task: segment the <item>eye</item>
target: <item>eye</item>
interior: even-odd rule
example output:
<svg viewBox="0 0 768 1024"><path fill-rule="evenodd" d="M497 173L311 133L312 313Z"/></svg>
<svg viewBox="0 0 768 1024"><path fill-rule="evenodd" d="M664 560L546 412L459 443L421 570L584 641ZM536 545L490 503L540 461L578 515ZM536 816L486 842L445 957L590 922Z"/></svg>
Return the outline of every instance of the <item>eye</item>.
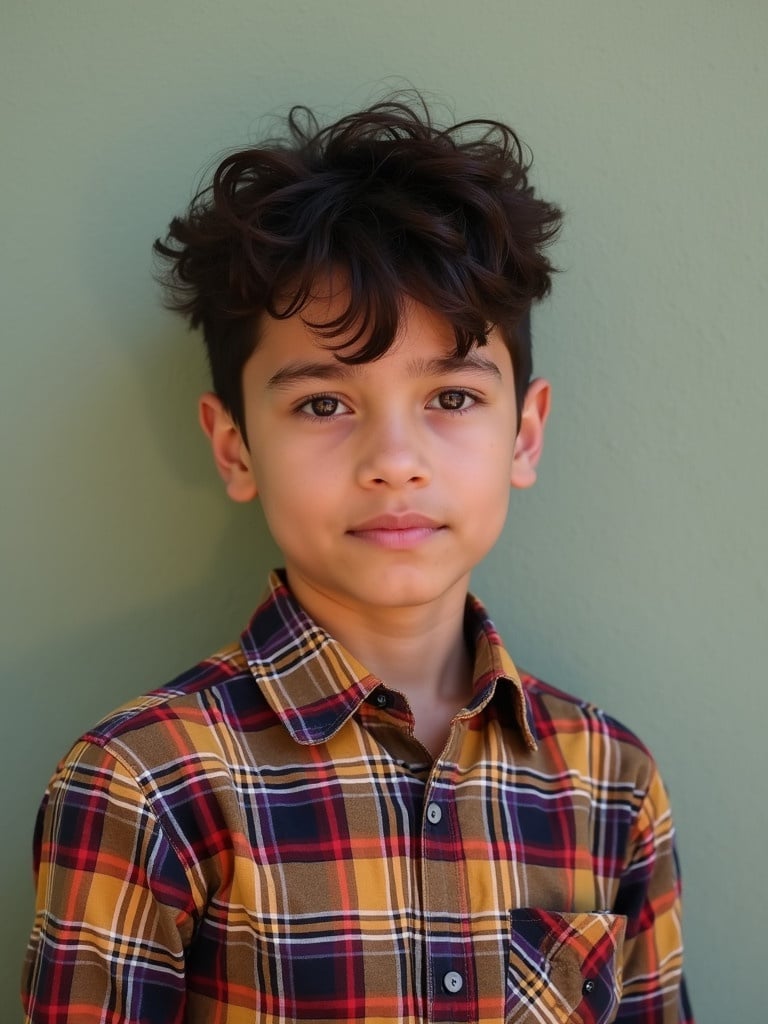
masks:
<svg viewBox="0 0 768 1024"><path fill-rule="evenodd" d="M312 418L333 418L345 412L349 411L341 400L331 395L316 395L307 400L298 407L298 411Z"/></svg>
<svg viewBox="0 0 768 1024"><path fill-rule="evenodd" d="M463 389L447 389L438 393L429 403L429 408L439 408L445 411L454 412L461 412L470 408L477 400L472 394Z"/></svg>

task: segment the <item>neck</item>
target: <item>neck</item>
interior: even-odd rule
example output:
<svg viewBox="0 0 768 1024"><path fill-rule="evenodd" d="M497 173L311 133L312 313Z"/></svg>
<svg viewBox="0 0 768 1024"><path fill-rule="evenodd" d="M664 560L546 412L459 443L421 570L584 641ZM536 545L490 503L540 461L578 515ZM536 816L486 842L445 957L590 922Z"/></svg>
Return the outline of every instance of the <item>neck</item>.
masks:
<svg viewBox="0 0 768 1024"><path fill-rule="evenodd" d="M345 604L313 589L289 571L288 581L294 594L310 616L351 653L389 688L401 692L407 699L417 721L416 731L420 734L427 727L427 719L459 710L470 697L472 677L472 656L465 639L464 626L467 579L435 602L409 607L363 609Z"/></svg>

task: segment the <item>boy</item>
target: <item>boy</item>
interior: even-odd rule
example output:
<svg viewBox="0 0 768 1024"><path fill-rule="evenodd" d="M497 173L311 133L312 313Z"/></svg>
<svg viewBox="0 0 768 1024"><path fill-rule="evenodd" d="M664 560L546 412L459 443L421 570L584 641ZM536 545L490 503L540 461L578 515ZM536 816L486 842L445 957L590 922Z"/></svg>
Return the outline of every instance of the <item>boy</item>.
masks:
<svg viewBox="0 0 768 1024"><path fill-rule="evenodd" d="M468 596L469 573L498 539L511 490L534 483L549 405L549 385L532 379L528 309L548 293L552 269L544 251L559 227L560 211L533 194L519 141L505 126L481 121L438 130L423 105L390 100L319 131L305 111L291 114L288 138L231 155L156 249L166 261L171 304L203 329L215 389L200 400L200 418L231 499L260 502L285 561L240 641L165 687L119 710L82 738L60 765L45 797L36 835L39 905L24 978L27 1021L138 1024L318 1021L673 1022L691 1021L682 981L678 883L668 802L651 757L634 736L595 708L517 672L479 602Z"/></svg>

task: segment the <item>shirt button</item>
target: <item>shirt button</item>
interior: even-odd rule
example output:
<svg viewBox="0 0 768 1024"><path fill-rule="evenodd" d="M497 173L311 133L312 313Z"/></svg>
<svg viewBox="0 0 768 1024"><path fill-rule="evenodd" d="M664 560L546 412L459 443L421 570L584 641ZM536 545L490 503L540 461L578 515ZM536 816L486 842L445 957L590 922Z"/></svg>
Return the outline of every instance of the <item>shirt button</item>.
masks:
<svg viewBox="0 0 768 1024"><path fill-rule="evenodd" d="M584 995L589 995L593 993L596 988L596 984L595 980L591 979L587 979L583 984L582 991Z"/></svg>
<svg viewBox="0 0 768 1024"><path fill-rule="evenodd" d="M447 993L454 994L460 992L463 986L463 978L461 974L454 971L450 971L445 974L443 978L443 986Z"/></svg>
<svg viewBox="0 0 768 1024"><path fill-rule="evenodd" d="M384 709L388 707L389 703L389 698L387 693L382 690L378 690L375 695L374 700L375 705L379 708Z"/></svg>
<svg viewBox="0 0 768 1024"><path fill-rule="evenodd" d="M427 820L433 825L439 824L442 818L442 811L440 807L437 803L431 802L427 808Z"/></svg>

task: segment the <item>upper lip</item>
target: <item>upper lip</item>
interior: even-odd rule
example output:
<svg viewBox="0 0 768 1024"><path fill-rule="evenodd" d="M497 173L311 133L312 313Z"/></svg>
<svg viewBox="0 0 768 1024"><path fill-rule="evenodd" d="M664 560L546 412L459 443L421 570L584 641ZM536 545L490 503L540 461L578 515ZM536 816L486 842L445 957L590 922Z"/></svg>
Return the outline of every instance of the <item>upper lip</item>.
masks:
<svg viewBox="0 0 768 1024"><path fill-rule="evenodd" d="M351 532L360 532L372 530L389 530L393 531L415 529L435 529L440 527L441 523L427 516L412 511L400 514L389 513L373 517L352 527Z"/></svg>

